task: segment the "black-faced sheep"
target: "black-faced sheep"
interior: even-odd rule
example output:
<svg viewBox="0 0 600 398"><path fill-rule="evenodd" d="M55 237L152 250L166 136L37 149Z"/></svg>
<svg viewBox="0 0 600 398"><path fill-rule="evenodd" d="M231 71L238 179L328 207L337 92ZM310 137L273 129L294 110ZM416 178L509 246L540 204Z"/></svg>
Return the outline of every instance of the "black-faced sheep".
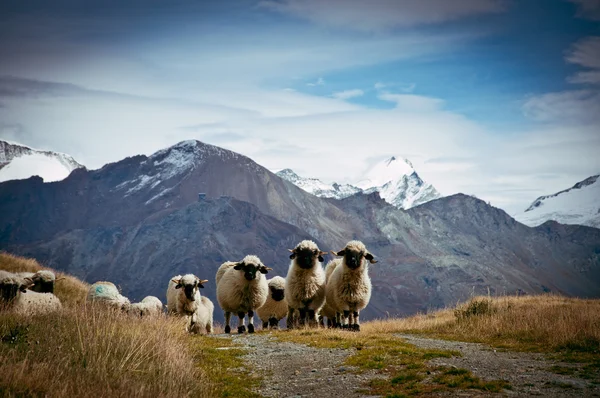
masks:
<svg viewBox="0 0 600 398"><path fill-rule="evenodd" d="M183 276L178 275L171 279L168 286L167 295L167 311L170 313L175 313L186 316L189 321L186 326L186 330L190 333L212 333L213 327L213 321L214 305L207 297L201 296L199 290L209 280L201 280L193 274L187 274Z"/></svg>
<svg viewBox="0 0 600 398"><path fill-rule="evenodd" d="M95 303L101 303L113 308L125 311L129 310L130 302L128 298L120 294L116 286L112 282L100 281L91 285L88 290L87 301Z"/></svg>
<svg viewBox="0 0 600 398"><path fill-rule="evenodd" d="M129 308L128 313L142 317L149 316L156 316L160 315L163 311L163 305L161 301L157 297L153 296L146 296L141 302L132 304Z"/></svg>
<svg viewBox="0 0 600 398"><path fill-rule="evenodd" d="M304 240L297 245L291 252L290 257L291 261L286 279L285 289L288 308L287 328L290 329L294 327L297 319L300 325L304 325L308 322L311 325L316 325L316 315L323 304L325 299L325 284L326 280L324 271L320 263L324 261L322 256L328 253L319 250L318 246L312 241L308 240ZM295 317L295 311L298 311L299 317Z"/></svg>
<svg viewBox="0 0 600 398"><path fill-rule="evenodd" d="M24 314L37 314L53 312L62 309L61 301L53 293L39 293L27 289L33 286L35 282L30 277L22 277L16 274L4 271L0 271L0 307Z"/></svg>
<svg viewBox="0 0 600 398"><path fill-rule="evenodd" d="M288 309L287 303L285 300L285 279L279 276L275 276L267 281L269 290L267 301L256 311L263 324L263 329L273 328L278 329L279 321L286 316Z"/></svg>
<svg viewBox="0 0 600 398"><path fill-rule="evenodd" d="M341 259L331 260L336 263L327 265L333 267L326 289L326 298L327 302L337 313L341 314L341 318L340 322L342 327L358 331L360 330L359 316L360 311L368 305L371 295L371 282L368 272L368 263L373 264L377 262L374 258L372 254L368 252L364 244L359 241L349 241L344 249L332 254L343 257Z"/></svg>
<svg viewBox="0 0 600 398"><path fill-rule="evenodd" d="M231 313L235 313L239 316L238 333L244 333L246 329L245 326L245 315L248 314L248 332L253 334L254 330L253 318L254 311L261 307L266 301L268 296L268 285L265 276L271 268L266 267L256 255L249 255L239 262L226 262L221 265L216 274L217 292L217 299L224 312L225 318L225 333L230 333L231 329L230 324Z"/></svg>
<svg viewBox="0 0 600 398"><path fill-rule="evenodd" d="M21 272L17 274L21 276L30 278L35 284L29 288L30 290L41 293L54 293L56 278L55 274L51 271L47 270L41 270L34 273L30 272Z"/></svg>

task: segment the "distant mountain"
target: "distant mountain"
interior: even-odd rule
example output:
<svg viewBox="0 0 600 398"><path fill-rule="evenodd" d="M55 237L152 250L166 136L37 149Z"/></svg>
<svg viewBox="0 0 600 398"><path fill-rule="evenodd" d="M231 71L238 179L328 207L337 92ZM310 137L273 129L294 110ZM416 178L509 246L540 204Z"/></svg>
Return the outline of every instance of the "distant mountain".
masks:
<svg viewBox="0 0 600 398"><path fill-rule="evenodd" d="M351 239L361 239L379 261L370 270L374 288L371 303L364 313L364 319L394 315L404 315L452 304L468 298L471 294L533 293L548 291L584 297L600 297L600 229L579 226L566 226L550 221L534 229L518 223L504 212L473 197L458 195L436 199L406 211L399 210L382 199L378 192L356 194L340 200L315 197L272 173L245 156L196 141L185 141L148 156L134 156L96 170L76 169L65 180L47 185L38 177L0 183L0 250L33 257L46 265L69 272L87 281L110 280L120 285L124 294L135 300L151 294L164 300L167 280L178 273L192 272L210 281L202 293L215 300L214 272L223 261L240 259L247 254L256 253L273 270L269 276L286 274L290 262L287 250L303 239L314 239L323 250L339 250ZM215 319L222 320L222 313L216 310Z"/></svg>
<svg viewBox="0 0 600 398"><path fill-rule="evenodd" d="M385 201L401 209L407 209L441 197L438 191L430 184L426 183L421 179L408 160L391 157L377 164L367 171L361 180L355 184L346 184L342 185L337 183L327 184L315 178L302 178L290 169L280 170L277 175L291 182L309 193L324 198L342 199L358 193L367 193L378 192Z"/></svg>
<svg viewBox="0 0 600 398"><path fill-rule="evenodd" d="M516 215L515 218L519 221L530 226L537 226L549 220L553 220L565 224L572 224L585 225L593 227L600 228L600 175L596 175L579 182L570 188L551 195L543 196L538 198L522 213Z"/></svg>
<svg viewBox="0 0 600 398"><path fill-rule="evenodd" d="M50 151L46 151L36 150L29 147L0 140L0 182L5 181L19 179L25 179L36 175L41 177L46 182L60 181L68 176L74 169L84 167L68 155Z"/></svg>

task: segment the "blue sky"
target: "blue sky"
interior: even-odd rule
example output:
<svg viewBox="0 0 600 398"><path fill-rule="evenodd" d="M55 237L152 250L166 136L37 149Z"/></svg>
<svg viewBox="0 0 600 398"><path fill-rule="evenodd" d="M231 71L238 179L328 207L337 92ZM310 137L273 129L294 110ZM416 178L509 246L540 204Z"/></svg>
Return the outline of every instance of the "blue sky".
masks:
<svg viewBox="0 0 600 398"><path fill-rule="evenodd" d="M356 181L373 160L395 154L409 158L422 177L446 194L461 192L475 194L514 214L540 195L554 192L600 171L600 19L600 0L344 0L171 1L126 1L54 1L2 2L0 13L0 138L69 153L91 168L138 153L148 153L190 137L241 152L271 169L290 167L302 175L340 182Z"/></svg>

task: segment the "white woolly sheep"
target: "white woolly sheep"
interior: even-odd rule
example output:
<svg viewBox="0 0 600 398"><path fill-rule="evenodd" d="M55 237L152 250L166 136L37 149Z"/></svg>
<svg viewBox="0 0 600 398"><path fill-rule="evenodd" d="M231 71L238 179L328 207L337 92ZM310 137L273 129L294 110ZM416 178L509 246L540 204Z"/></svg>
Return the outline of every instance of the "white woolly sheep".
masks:
<svg viewBox="0 0 600 398"><path fill-rule="evenodd" d="M87 301L101 303L113 308L127 311L131 305L128 298L120 294L116 286L112 282L100 281L91 285L88 290Z"/></svg>
<svg viewBox="0 0 600 398"><path fill-rule="evenodd" d="M319 250L318 246L312 241L308 240L304 240L297 245L291 252L290 257L291 261L286 279L285 289L288 308L287 328L290 329L294 327L297 319L300 325L304 325L308 322L311 325L316 325L316 315L324 302L325 296L325 284L326 280L324 271L322 267L319 263L324 261L322 256L328 253ZM299 313L299 317L295 319L294 314L296 309Z"/></svg>
<svg viewBox="0 0 600 398"><path fill-rule="evenodd" d="M25 278L29 278L33 280L34 285L29 288L30 290L41 293L54 293L55 283L57 280L55 275L52 271L46 270L41 270L34 273L32 272L21 272L17 274ZM59 280L63 278L59 278Z"/></svg>
<svg viewBox="0 0 600 398"><path fill-rule="evenodd" d="M263 323L263 329L271 328L278 329L279 321L286 316L288 309L287 303L285 300L285 279L279 276L275 276L267 281L269 290L267 300L256 312Z"/></svg>
<svg viewBox="0 0 600 398"><path fill-rule="evenodd" d="M239 262L226 262L221 265L216 274L217 292L217 299L224 312L225 320L225 333L230 333L230 318L232 312L237 314L239 318L238 327L238 333L243 333L246 331L245 322L245 315L248 314L248 333L254 333L254 326L253 321L254 311L262 306L267 300L269 288L265 276L271 268L266 267L256 255L249 255Z"/></svg>
<svg viewBox="0 0 600 398"><path fill-rule="evenodd" d="M157 297L153 296L146 296L141 302L132 304L131 305L128 311L131 314L137 315L141 317L148 316L157 316L161 314L163 309L163 305L161 301Z"/></svg>
<svg viewBox="0 0 600 398"><path fill-rule="evenodd" d="M359 241L350 241L344 248L336 253L332 251L332 254L343 257L340 259L333 260L336 264L327 265L332 268L331 275L326 286L326 299L329 304L340 316L339 322L343 328L349 328L356 331L360 331L359 315L360 311L368 305L371 294L371 282L368 272L368 263L373 264L377 262L374 258L372 254L368 252L364 244Z"/></svg>
<svg viewBox="0 0 600 398"><path fill-rule="evenodd" d="M201 295L199 289L204 288L204 284L209 280L201 280L196 276L192 274L187 274L183 276L177 275L170 280L167 291L167 310L170 314L174 313L185 316L189 321L186 325L186 331L190 333L212 333L213 327L213 319L214 305L208 298Z"/></svg>
<svg viewBox="0 0 600 398"><path fill-rule="evenodd" d="M0 304L5 308L10 309L16 312L26 314L39 314L52 312L60 310L62 307L60 300L52 293L42 293L26 290L34 285L34 281L28 277L22 277L16 274L4 271L0 271Z"/></svg>
<svg viewBox="0 0 600 398"><path fill-rule="evenodd" d="M319 313L319 319L320 323L324 325L323 317L327 317L327 327L337 327L337 315L335 309L328 303L326 299ZM335 259L328 262L325 268L326 286L329 281L331 275L336 266L341 263L341 259Z"/></svg>

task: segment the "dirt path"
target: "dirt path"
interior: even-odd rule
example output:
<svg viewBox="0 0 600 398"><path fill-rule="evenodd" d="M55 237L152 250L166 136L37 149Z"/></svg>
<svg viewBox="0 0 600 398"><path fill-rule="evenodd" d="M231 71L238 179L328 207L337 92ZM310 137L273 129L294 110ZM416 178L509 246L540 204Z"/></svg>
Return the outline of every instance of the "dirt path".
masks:
<svg viewBox="0 0 600 398"><path fill-rule="evenodd" d="M513 389L510 394L520 396L528 395L552 397L587 397L600 396L600 386L593 384L586 380L572 376L555 374L548 371L551 366L573 367L573 364L549 361L541 354L512 352L502 352L481 344L450 341L425 338L409 335L397 335L418 347L436 349L461 351L463 357L437 358L429 362L438 365L469 369L477 376L485 380L502 379L509 381Z"/></svg>
<svg viewBox="0 0 600 398"><path fill-rule="evenodd" d="M368 397L365 385L367 381L382 376L374 371L357 374L353 373L354 368L343 364L345 360L354 350L312 348L305 345L280 341L268 334L261 333L252 335L220 335L215 337L231 339L248 350L248 354L244 357L252 373L263 377L263 383L257 392L266 397ZM586 397L600 397L600 386L573 376L555 374L547 370L554 365L570 367L575 365L546 360L542 354L507 352L497 351L485 345L424 338L411 335L397 335L418 347L436 349L460 351L463 357L439 358L431 360L430 364L468 369L484 380L505 379L511 384L512 390L502 394L494 394L471 390L467 391L461 390L440 395L447 396L503 396Z"/></svg>
<svg viewBox="0 0 600 398"><path fill-rule="evenodd" d="M240 335L233 334L229 337L249 350L245 358L253 372L263 377L264 381L257 392L266 397L368 397L368 395L358 392L367 380L378 376L374 371L360 374L352 374L353 368L343 364L345 359L352 354L352 350L311 348L305 345L278 341L268 334Z"/></svg>

